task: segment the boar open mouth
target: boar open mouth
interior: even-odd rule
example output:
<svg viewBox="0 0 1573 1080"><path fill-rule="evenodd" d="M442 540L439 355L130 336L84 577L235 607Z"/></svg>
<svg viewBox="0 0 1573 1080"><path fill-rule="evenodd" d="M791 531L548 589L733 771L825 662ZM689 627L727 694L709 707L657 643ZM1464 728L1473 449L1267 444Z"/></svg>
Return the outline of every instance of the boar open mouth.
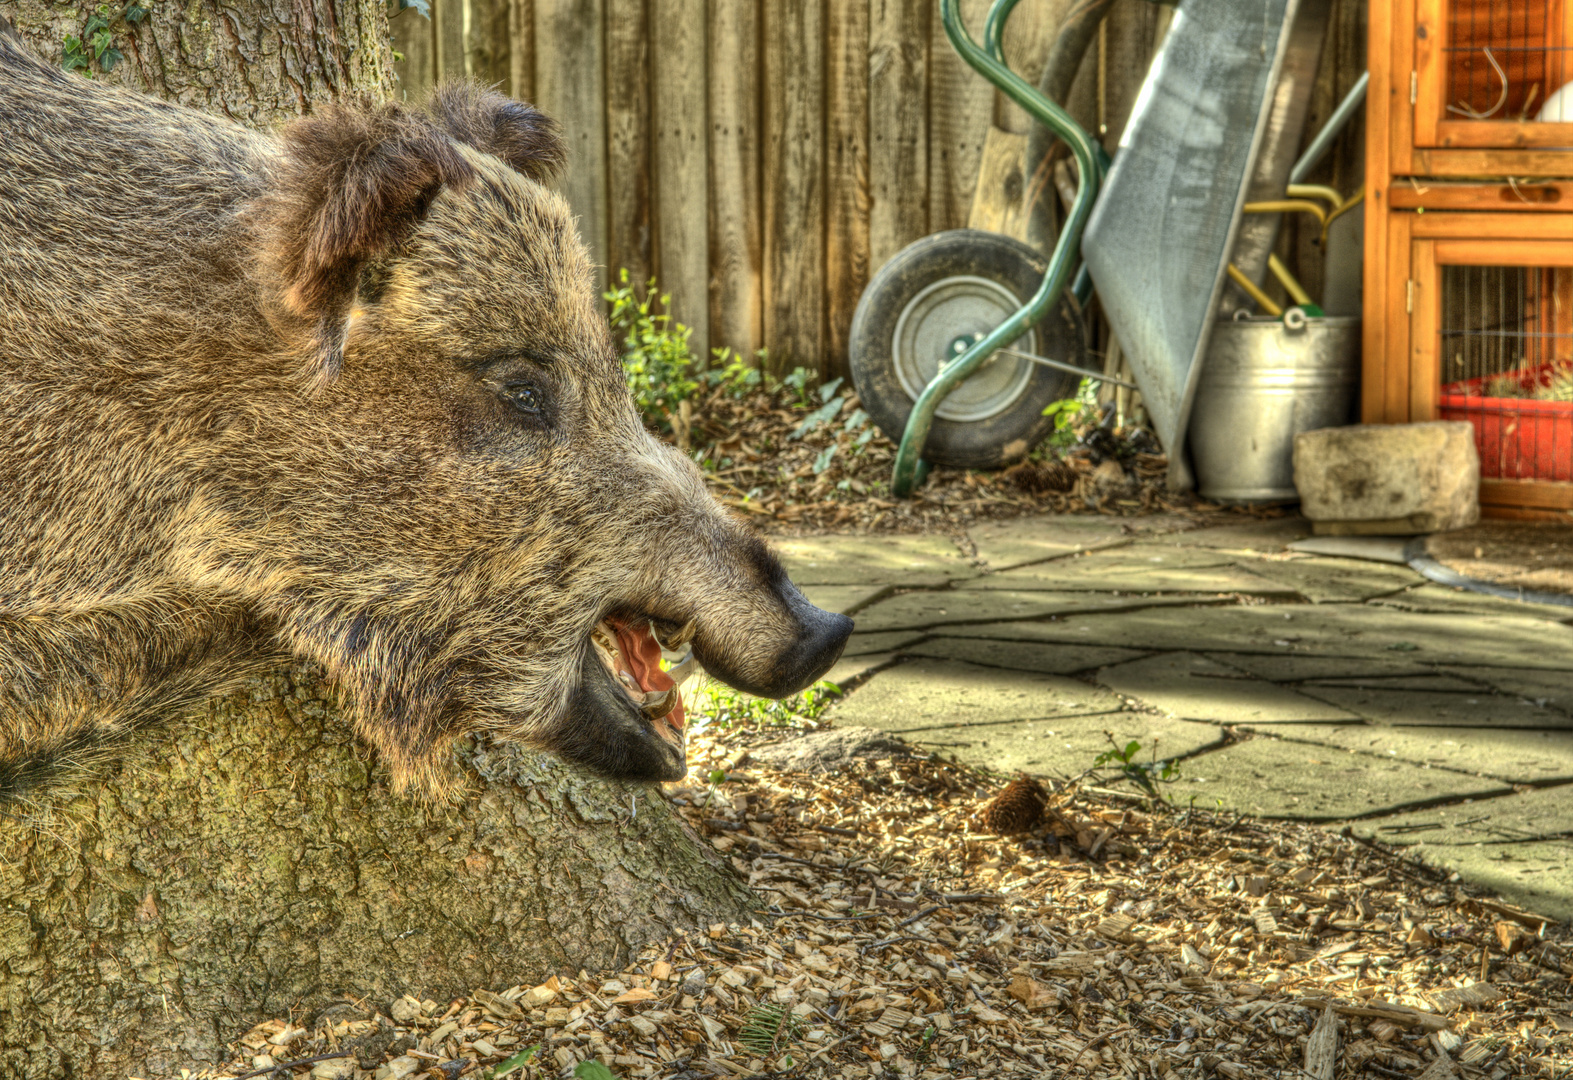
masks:
<svg viewBox="0 0 1573 1080"><path fill-rule="evenodd" d="M579 682L569 701L567 738L553 748L605 775L632 780L679 780L686 777L685 712L678 684L695 669L692 651L669 671L662 671L663 642L649 618L613 616L600 621L592 631ZM667 651L692 637L691 627L664 637Z"/></svg>

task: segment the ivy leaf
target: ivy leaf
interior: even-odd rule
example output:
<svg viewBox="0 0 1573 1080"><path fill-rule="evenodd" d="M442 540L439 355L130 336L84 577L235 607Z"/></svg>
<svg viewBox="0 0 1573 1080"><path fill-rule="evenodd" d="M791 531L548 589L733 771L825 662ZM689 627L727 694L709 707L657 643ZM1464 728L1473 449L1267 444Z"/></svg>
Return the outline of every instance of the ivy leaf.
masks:
<svg viewBox="0 0 1573 1080"><path fill-rule="evenodd" d="M150 14L150 9L142 7L134 3L127 6L124 14L124 18L127 23L134 25L140 22Z"/></svg>
<svg viewBox="0 0 1573 1080"><path fill-rule="evenodd" d="M796 440L823 424L835 418L845 403L845 399L837 398L831 400L807 416L788 438Z"/></svg>
<svg viewBox="0 0 1573 1080"><path fill-rule="evenodd" d="M112 48L106 48L100 53L98 58L102 70L106 73L112 71L117 64L123 59L123 55L119 50Z"/></svg>
<svg viewBox="0 0 1573 1080"><path fill-rule="evenodd" d="M836 393L838 389L844 381L844 377L837 377L837 378L820 386L819 391L822 402L828 402Z"/></svg>

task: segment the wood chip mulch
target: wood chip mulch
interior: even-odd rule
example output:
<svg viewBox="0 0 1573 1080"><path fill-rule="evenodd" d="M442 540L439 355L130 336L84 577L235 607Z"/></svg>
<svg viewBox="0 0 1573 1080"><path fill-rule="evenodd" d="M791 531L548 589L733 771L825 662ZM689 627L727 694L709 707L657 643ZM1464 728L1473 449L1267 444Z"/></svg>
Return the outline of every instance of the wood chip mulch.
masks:
<svg viewBox="0 0 1573 1080"><path fill-rule="evenodd" d="M681 447L701 455L707 481L718 498L773 533L791 534L821 531L868 532L955 530L973 522L1042 512L1129 515L1219 509L1192 494L1169 492L1165 485L1167 460L1148 431L1134 426L1105 432L1088 423L1078 428L1079 442L1058 451L1040 449L1033 459L999 472L937 468L910 499L895 499L889 486L897 445L866 423L846 426L862 413L855 392L824 402L812 392L802 401L788 387L736 397L719 388L696 402L672 436ZM808 415L840 403L834 415L795 437Z"/></svg>
<svg viewBox="0 0 1573 1080"><path fill-rule="evenodd" d="M563 1077L595 1058L618 1077L700 1080L713 1077L902 1077L1403 1078L1566 1077L1573 1063L1573 934L1553 921L1492 899L1378 846L1316 828L1179 808L1103 786L1097 774L1045 784L1039 825L1009 837L983 831L983 811L1009 780L930 758L865 761L831 774L784 773L751 765L748 748L791 732L744 723L695 734L693 782L666 793L696 834L722 852L769 906L749 924L705 926L645 949L620 972L561 972L543 983L485 990L451 1002L403 998L370 1015L308 1029L280 1016L241 1037L228 1070L191 1075L233 1077L383 1039L371 1069L343 1057L304 1064L276 1075L344 1080L456 1080L460 1077Z"/></svg>

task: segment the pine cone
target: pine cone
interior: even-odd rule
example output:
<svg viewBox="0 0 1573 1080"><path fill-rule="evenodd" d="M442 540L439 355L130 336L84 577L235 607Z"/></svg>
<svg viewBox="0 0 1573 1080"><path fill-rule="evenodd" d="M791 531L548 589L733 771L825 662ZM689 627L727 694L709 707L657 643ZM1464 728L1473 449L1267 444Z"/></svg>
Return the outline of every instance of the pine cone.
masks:
<svg viewBox="0 0 1573 1080"><path fill-rule="evenodd" d="M998 834L1005 834L1029 831L1038 825L1043 819L1047 793L1038 781L1026 775L1018 775L981 810L980 822L987 831Z"/></svg>
<svg viewBox="0 0 1573 1080"><path fill-rule="evenodd" d="M1006 470L1004 475L1022 490L1031 495L1041 495L1049 493L1067 493L1074 489L1077 478L1077 472L1060 460L1041 462L1025 461Z"/></svg>

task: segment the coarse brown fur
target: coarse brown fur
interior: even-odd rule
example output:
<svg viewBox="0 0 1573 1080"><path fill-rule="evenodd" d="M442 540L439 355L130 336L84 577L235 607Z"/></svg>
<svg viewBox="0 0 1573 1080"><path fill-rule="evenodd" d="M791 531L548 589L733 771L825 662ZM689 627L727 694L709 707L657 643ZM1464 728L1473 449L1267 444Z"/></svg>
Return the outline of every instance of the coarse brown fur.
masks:
<svg viewBox="0 0 1573 1080"><path fill-rule="evenodd" d="M340 687L357 730L390 763L396 783L439 794L450 785L444 750L455 736L480 731L553 750L613 776L673 778L683 759L598 670L588 635L605 617L643 619L668 632L692 624L697 657L714 676L754 693L787 694L819 676L838 655L851 623L807 605L762 543L715 504L690 461L646 432L632 403L567 204L541 184L564 160L553 124L533 109L466 84L441 87L425 107L330 108L270 136L42 65L0 34L0 519L0 799L21 792L62 763L99 756L118 739L291 656L319 662Z"/></svg>

